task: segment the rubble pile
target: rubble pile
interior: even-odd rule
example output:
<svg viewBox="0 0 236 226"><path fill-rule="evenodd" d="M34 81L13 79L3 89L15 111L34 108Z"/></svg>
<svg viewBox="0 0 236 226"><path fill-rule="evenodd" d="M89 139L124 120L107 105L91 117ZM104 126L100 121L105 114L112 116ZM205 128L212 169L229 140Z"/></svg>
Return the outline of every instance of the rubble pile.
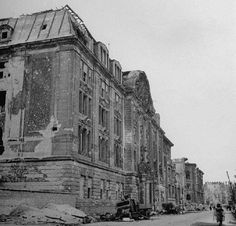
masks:
<svg viewBox="0 0 236 226"><path fill-rule="evenodd" d="M54 223L66 225L70 225L71 224L76 225L80 225L83 223L87 223L89 216L87 216L84 212L66 204L60 205L59 205L51 203L42 208L38 208L23 204L20 205L15 208L7 215L4 214L0 215L0 222L12 223L17 224L37 224Z"/></svg>

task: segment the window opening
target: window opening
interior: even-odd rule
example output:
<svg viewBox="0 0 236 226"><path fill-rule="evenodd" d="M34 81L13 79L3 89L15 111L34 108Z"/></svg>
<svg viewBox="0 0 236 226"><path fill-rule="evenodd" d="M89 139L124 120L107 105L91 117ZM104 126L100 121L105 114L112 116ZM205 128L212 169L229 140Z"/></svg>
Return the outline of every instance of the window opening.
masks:
<svg viewBox="0 0 236 226"><path fill-rule="evenodd" d="M2 37L0 38L4 39L7 39L8 35L8 32L6 31L4 32L2 32Z"/></svg>
<svg viewBox="0 0 236 226"><path fill-rule="evenodd" d="M3 61L5 62L0 62L0 78L1 80L4 76L5 64L7 62Z"/></svg>
<svg viewBox="0 0 236 226"><path fill-rule="evenodd" d="M6 95L6 91L0 91L0 113L5 113L5 103Z"/></svg>
<svg viewBox="0 0 236 226"><path fill-rule="evenodd" d="M45 30L47 28L47 24L43 24L41 28L41 30Z"/></svg>
<svg viewBox="0 0 236 226"><path fill-rule="evenodd" d="M5 103L6 95L6 91L0 91L0 119L1 121L0 126L1 124L0 129L0 154L1 156L4 151L3 140L3 129L5 122Z"/></svg>

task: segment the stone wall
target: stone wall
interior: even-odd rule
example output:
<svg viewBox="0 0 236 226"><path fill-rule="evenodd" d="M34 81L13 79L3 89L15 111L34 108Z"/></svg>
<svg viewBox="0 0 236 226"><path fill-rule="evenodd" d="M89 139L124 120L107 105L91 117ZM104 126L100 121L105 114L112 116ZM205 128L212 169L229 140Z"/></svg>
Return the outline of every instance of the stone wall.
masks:
<svg viewBox="0 0 236 226"><path fill-rule="evenodd" d="M57 203L61 203L69 197L67 203L80 209L88 213L98 213L115 212L115 205L117 201L121 200L124 191L117 191L117 184L125 184L125 176L120 172L104 168L99 166L95 167L91 164L80 163L71 159L57 159L55 157L50 159L37 159L32 160L28 159L23 160L1 161L0 168L0 176L1 174L0 187L1 192L0 201L1 205L5 208L12 206L15 206L20 203L27 203L34 206L40 207L50 202ZM88 198L88 188L91 187L90 194ZM101 187L102 180L104 182L103 187ZM89 179L91 179L91 183L89 186ZM101 193L101 188L102 188L102 196Z"/></svg>

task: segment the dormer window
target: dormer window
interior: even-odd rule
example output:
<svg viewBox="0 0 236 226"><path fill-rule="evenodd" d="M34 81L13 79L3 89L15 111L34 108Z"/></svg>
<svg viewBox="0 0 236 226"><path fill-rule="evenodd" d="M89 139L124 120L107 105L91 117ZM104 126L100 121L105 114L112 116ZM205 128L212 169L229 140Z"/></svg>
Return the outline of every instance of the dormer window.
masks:
<svg viewBox="0 0 236 226"><path fill-rule="evenodd" d="M116 80L120 83L122 83L122 71L120 63L116 60L112 60L111 63L111 71Z"/></svg>
<svg viewBox="0 0 236 226"><path fill-rule="evenodd" d="M107 45L102 44L104 43L98 42L96 46L96 51L95 49L98 58L101 63L104 67L108 69L109 67L109 52L106 46Z"/></svg>
<svg viewBox="0 0 236 226"><path fill-rule="evenodd" d="M0 42L9 41L11 37L13 30L13 28L8 25L4 24L0 26Z"/></svg>
<svg viewBox="0 0 236 226"><path fill-rule="evenodd" d="M7 31L3 31L2 34L1 40L2 39L7 39L8 35L8 32Z"/></svg>

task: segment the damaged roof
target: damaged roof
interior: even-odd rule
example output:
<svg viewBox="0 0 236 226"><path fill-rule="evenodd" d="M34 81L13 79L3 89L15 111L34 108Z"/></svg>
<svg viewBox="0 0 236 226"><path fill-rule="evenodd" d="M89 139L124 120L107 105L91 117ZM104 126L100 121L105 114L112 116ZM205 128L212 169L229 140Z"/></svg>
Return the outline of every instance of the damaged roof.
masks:
<svg viewBox="0 0 236 226"><path fill-rule="evenodd" d="M49 10L41 12L34 13L30 15L23 15L18 18L12 18L0 19L0 27L4 25L10 26L13 30L12 35L9 40L10 41L4 42L0 42L0 46L7 45L11 45L30 42L46 40L57 38L75 36L79 29L81 34L88 35L92 38L91 34L89 32L83 23L83 22L75 12L67 5L61 9L53 10Z"/></svg>

